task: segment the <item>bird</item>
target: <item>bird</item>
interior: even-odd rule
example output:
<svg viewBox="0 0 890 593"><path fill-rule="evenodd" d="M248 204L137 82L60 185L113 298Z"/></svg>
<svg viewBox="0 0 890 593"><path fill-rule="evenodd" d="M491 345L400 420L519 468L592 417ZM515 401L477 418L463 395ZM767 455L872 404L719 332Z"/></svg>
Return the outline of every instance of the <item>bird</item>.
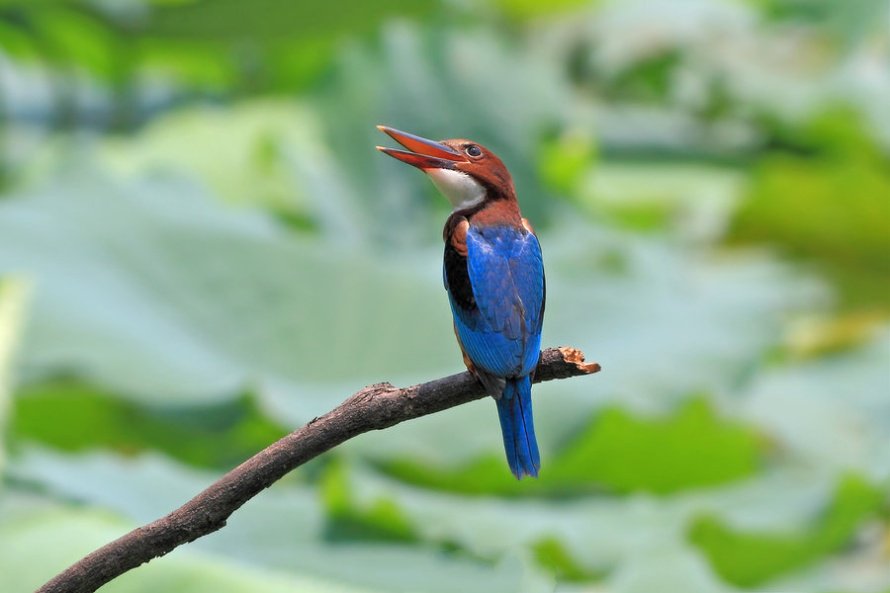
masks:
<svg viewBox="0 0 890 593"><path fill-rule="evenodd" d="M382 125L376 127L408 150L378 146L377 150L423 171L453 207L443 229L444 250L443 279L453 317L454 331L467 368L495 400L507 459L511 471L518 480L525 476L537 477L540 469L540 458L533 422L531 391L532 380L541 356L541 336L546 290L541 247L531 224L521 214L512 177L503 162L491 151L480 144L466 139L432 140Z"/></svg>

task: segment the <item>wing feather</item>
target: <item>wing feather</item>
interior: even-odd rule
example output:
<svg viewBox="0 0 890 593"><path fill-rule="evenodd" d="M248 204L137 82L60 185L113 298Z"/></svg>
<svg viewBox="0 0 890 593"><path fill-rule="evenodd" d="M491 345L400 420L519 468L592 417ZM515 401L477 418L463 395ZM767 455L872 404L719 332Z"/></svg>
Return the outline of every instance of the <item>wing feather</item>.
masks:
<svg viewBox="0 0 890 593"><path fill-rule="evenodd" d="M540 349L540 337L544 303L544 273L540 246L534 234L519 228L499 226L477 228L471 225L467 233L466 272L473 295L474 307L465 307L466 300L450 298L456 328L462 347L473 363L488 373L503 377L520 376L530 373L537 363ZM446 288L451 284L460 285L452 256L452 266L446 266L445 276Z"/></svg>

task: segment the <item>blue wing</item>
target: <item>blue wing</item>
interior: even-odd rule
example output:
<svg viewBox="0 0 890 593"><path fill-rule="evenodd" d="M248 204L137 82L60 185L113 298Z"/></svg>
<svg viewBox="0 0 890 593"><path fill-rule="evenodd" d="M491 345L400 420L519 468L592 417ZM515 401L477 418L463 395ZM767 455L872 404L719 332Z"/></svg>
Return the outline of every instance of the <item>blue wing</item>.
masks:
<svg viewBox="0 0 890 593"><path fill-rule="evenodd" d="M535 367L539 359L541 331L545 294L545 283L541 250L536 237L523 229L505 226L475 227L471 225L467 233L466 271L473 298L472 307L456 298L449 287L449 293L457 334L465 353L477 367L497 377L512 377L528 375ZM446 287L451 282L446 261Z"/></svg>

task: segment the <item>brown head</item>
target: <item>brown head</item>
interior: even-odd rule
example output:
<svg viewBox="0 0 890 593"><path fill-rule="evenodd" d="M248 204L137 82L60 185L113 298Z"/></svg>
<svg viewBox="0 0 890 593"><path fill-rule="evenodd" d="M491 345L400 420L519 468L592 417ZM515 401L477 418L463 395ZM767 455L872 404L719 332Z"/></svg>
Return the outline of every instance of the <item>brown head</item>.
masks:
<svg viewBox="0 0 890 593"><path fill-rule="evenodd" d="M408 150L395 149L378 146L377 149L401 161L416 167L425 172L444 196L448 199L456 209L469 207L487 200L502 199L515 200L515 190L511 176L502 161L492 152L475 142L464 139L452 139L435 141L384 126L377 126L379 130L387 134Z"/></svg>

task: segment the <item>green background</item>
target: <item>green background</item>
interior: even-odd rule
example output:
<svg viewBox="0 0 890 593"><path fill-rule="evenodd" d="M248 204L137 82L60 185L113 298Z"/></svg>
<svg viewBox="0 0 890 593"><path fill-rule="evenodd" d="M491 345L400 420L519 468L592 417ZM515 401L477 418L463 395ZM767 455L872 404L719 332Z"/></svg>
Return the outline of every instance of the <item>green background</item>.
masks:
<svg viewBox="0 0 890 593"><path fill-rule="evenodd" d="M524 213L540 232L549 280L544 345L574 345L604 366L599 375L536 386L535 415L543 462L540 480L515 481L505 466L493 402L484 400L355 439L299 469L239 510L224 529L116 579L102 591L393 593L515 592L608 593L780 591L839 593L890 592L890 56L890 11L885 1L769 0L576 1L236 0L0 1L0 472L0 590L31 591L81 555L183 503L232 466L368 384L386 380L403 386L461 370L439 267L446 203L422 175L373 150L389 141L373 127L381 123L434 138L470 137L497 152L513 172Z"/></svg>

